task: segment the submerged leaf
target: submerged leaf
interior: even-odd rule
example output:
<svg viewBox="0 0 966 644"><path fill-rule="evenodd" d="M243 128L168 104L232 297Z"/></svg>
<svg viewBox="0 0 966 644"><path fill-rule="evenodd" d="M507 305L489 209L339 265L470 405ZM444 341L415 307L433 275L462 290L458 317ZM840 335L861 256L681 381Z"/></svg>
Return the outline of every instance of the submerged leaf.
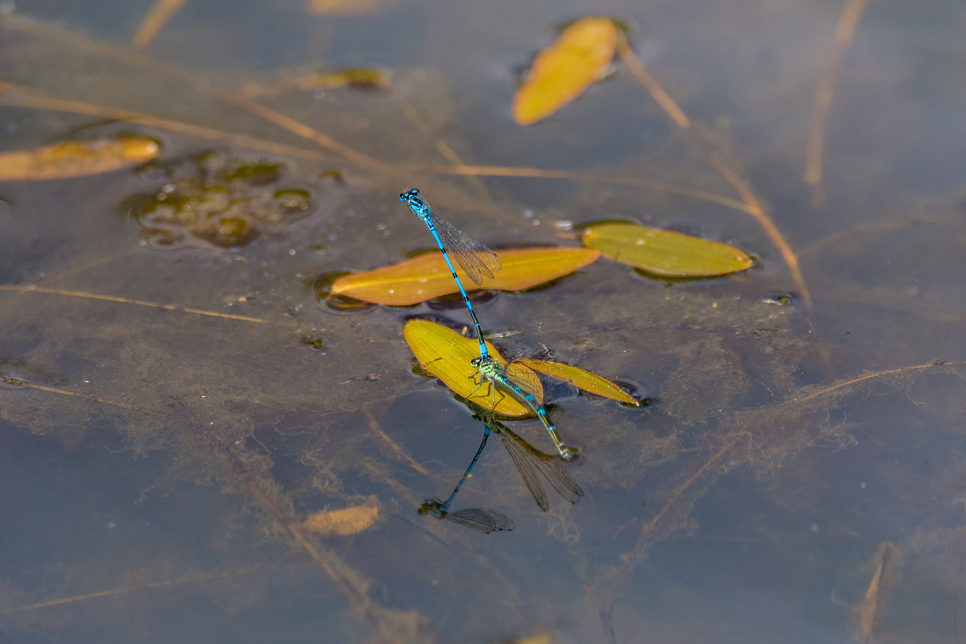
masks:
<svg viewBox="0 0 966 644"><path fill-rule="evenodd" d="M302 525L304 529L327 536L349 536L360 532L372 526L378 517L378 507L359 506L340 510L316 513L310 516Z"/></svg>
<svg viewBox="0 0 966 644"><path fill-rule="evenodd" d="M57 145L0 154L0 181L25 180L46 180L70 178L104 173L146 162L160 154L160 146L155 140L142 137L125 137L116 139L98 139L70 142Z"/></svg>
<svg viewBox="0 0 966 644"><path fill-rule="evenodd" d="M676 232L633 224L616 223L592 226L585 230L582 240L585 246L599 250L606 257L662 277L704 277L722 275L748 269L754 264L749 255L737 248L726 244L706 240Z"/></svg>
<svg viewBox="0 0 966 644"><path fill-rule="evenodd" d="M320 15L345 16L361 15L373 12L385 4L385 0L309 0L306 6L307 13Z"/></svg>
<svg viewBox="0 0 966 644"><path fill-rule="evenodd" d="M641 404L622 389L608 380L585 370L572 366L549 361L528 359L523 359L518 361L535 371L536 371L561 381L566 382L587 392L637 406Z"/></svg>
<svg viewBox="0 0 966 644"><path fill-rule="evenodd" d="M284 73L271 82L253 81L243 85L242 91L245 95L254 98L270 98L289 91L312 91L348 88L364 90L388 90L391 86L389 77L383 70L376 68L346 68L332 71L322 71L304 74Z"/></svg>
<svg viewBox="0 0 966 644"><path fill-rule="evenodd" d="M884 542L877 550L875 557L877 563L876 568L862 602L853 609L859 621L859 639L866 642L872 641L873 629L877 615L882 608L884 591L889 589L886 578L891 576L893 582L895 575L889 575L891 568L897 568L897 559L901 562L901 555L891 542Z"/></svg>
<svg viewBox="0 0 966 644"><path fill-rule="evenodd" d="M495 392L496 407L493 407L494 394L486 380L481 387L476 367L471 364L472 359L479 357L479 346L477 340L467 338L444 326L424 320L412 320L404 327L404 337L416 357L425 370L437 377L458 395L488 409L493 409L499 415L507 417L520 417L532 415L532 411L511 396ZM505 361L493 346L486 342L489 352L499 364L506 365ZM540 393L538 399L542 401L542 393ZM521 369L527 368L522 365L517 366Z"/></svg>
<svg viewBox="0 0 966 644"><path fill-rule="evenodd" d="M436 297L459 292L441 253L432 252L401 263L361 273L344 276L333 283L330 290L333 295L342 295L374 303L398 306L412 305ZM595 261L601 256L599 251L584 248L558 247L509 250L499 252L503 267L490 278L484 275L480 288L516 291L527 289L571 273ZM464 285L470 284L462 268L457 265L457 273Z"/></svg>
<svg viewBox="0 0 966 644"><path fill-rule="evenodd" d="M613 22L607 18L588 17L577 21L564 30L554 44L539 53L533 63L526 80L518 89L513 102L513 116L518 125L529 125L545 118L575 98L593 83L603 78L613 58L616 45L617 31Z"/></svg>

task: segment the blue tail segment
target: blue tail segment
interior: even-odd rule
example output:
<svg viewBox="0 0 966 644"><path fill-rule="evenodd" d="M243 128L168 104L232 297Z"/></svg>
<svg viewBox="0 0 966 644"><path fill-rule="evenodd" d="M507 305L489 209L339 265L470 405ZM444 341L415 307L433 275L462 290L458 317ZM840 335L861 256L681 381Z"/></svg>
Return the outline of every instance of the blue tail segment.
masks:
<svg viewBox="0 0 966 644"><path fill-rule="evenodd" d="M555 445L561 458L565 460L570 460L576 452L575 448L567 448L557 435L555 426L551 423L545 410L536 397L542 389L538 378L533 371L521 364L509 363L505 368L495 361L491 355L472 359L471 364L478 369L477 374L481 374L480 387L483 382L483 377L490 382L493 389L494 403L492 408L496 407L495 397L496 389L501 389L509 393L532 410L544 425Z"/></svg>
<svg viewBox="0 0 966 644"><path fill-rule="evenodd" d="M477 316L450 258L450 252L469 278L477 285L481 285L483 276L493 278L493 271L500 270L501 264L499 257L482 243L465 234L447 222L435 216L426 202L420 198L418 189L412 189L399 194L400 201L406 203L414 214L418 216L427 226L438 246L456 283L472 319L479 341L481 357L489 357Z"/></svg>

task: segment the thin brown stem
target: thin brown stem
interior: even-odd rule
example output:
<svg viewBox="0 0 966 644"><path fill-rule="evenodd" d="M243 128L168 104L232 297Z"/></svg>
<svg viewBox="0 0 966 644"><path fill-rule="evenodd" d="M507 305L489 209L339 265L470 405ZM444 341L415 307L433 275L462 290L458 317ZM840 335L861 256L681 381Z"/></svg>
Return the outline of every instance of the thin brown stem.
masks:
<svg viewBox="0 0 966 644"><path fill-rule="evenodd" d="M394 440L388 435L378 422L368 407L363 407L362 412L371 430L385 442L389 446L391 450L410 465L414 469L422 474L432 477L432 474L417 462Z"/></svg>
<svg viewBox="0 0 966 644"><path fill-rule="evenodd" d="M178 311L194 314L264 324L269 324L274 322L258 318L216 312L173 305L163 304L120 297L68 290L39 287L31 285L0 285L0 291L53 294L74 297L123 303L165 310Z"/></svg>
<svg viewBox="0 0 966 644"><path fill-rule="evenodd" d="M76 397L84 398L90 401L155 416L161 416L162 414L151 410L127 404L104 399L91 395L29 383L14 376L0 374L0 381L8 385L28 388L55 394Z"/></svg>
<svg viewBox="0 0 966 644"><path fill-rule="evenodd" d="M818 334L813 300L800 268L797 256L761 205L754 193L727 163L710 142L693 124L687 116L650 74L630 48L623 36L619 36L617 46L618 53L631 72L698 149L700 149L723 177L733 188L747 207L746 211L756 220L779 251L789 270L793 280L801 295L806 313ZM820 357L830 377L833 373L831 358L822 340L818 336L817 345Z"/></svg>
<svg viewBox="0 0 966 644"><path fill-rule="evenodd" d="M131 43L131 48L139 51L145 49L163 27L178 10L185 4L187 0L157 0L139 26L138 30Z"/></svg>
<svg viewBox="0 0 966 644"><path fill-rule="evenodd" d="M826 198L822 182L822 168L824 144L827 132L830 111L833 101L836 78L845 56L851 44L855 29L868 0L848 0L841 15L836 29L834 46L816 93L807 145L804 181L811 188L813 204L816 208L825 208Z"/></svg>
<svg viewBox="0 0 966 644"><path fill-rule="evenodd" d="M206 139L222 141L255 150L311 160L318 160L322 158L318 152L271 142L241 134L237 134L126 110L122 110L79 101L51 98L39 92L27 89L13 84L0 81L0 105L4 105L66 112L135 123Z"/></svg>
<svg viewBox="0 0 966 644"><path fill-rule="evenodd" d="M211 431L202 423L196 420L185 405L175 397L169 395L167 404L189 429L228 465L234 477L268 514L272 516L330 577L340 588L355 607L362 612L377 631L383 641L392 643L400 641L380 616L376 607L367 596L365 585L340 559L308 538L302 531L298 522L277 504L272 499L257 482L255 477L227 444L216 434Z"/></svg>
<svg viewBox="0 0 966 644"><path fill-rule="evenodd" d="M599 603L600 621L606 632L612 632L612 613L620 588L634 569L649 545L649 540L662 521L691 488L707 473L709 469L738 444L741 439L750 437L748 432L740 431L729 435L723 442L722 446L705 462L678 488L654 517L643 526L633 549L629 554L623 557L624 564L615 577L612 589L607 603ZM912 371L920 371L945 366L957 366L966 365L966 361L950 362L937 360L930 363L897 368L864 375L841 382L800 398L791 398L776 407L769 416L761 422L765 423L774 420L787 410L846 387L877 378Z"/></svg>
<svg viewBox="0 0 966 644"><path fill-rule="evenodd" d="M650 189L702 199L753 214L750 208L742 202L694 189L610 174L521 167L455 165L451 166L416 163L388 164L349 147L297 121L259 104L249 98L213 91L209 83L175 67L154 61L136 52L106 44L80 35L51 27L21 16L9 16L0 19L0 26L115 59L158 74L188 83L200 91L247 110L305 139L314 141L323 147L362 164L394 172L430 172L437 174L539 178L590 181ZM6 97L0 93L0 104L15 104L43 109L58 109L110 118L121 118L146 125L233 142L254 149L264 149L268 142L132 112L94 106L78 102L49 99L43 105L36 99L29 105L30 97L18 96ZM296 148L279 153L300 157L319 158L317 154ZM0 81L0 89L16 87Z"/></svg>

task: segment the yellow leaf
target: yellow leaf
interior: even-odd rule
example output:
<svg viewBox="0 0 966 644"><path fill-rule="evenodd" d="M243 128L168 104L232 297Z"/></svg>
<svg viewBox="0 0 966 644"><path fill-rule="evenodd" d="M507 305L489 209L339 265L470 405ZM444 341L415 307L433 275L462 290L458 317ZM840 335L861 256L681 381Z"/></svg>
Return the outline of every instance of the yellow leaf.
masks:
<svg viewBox="0 0 966 644"><path fill-rule="evenodd" d="M630 265L652 274L664 277L704 277L722 275L748 269L754 264L749 255L737 248L726 244L704 240L677 232L631 224L618 223L592 226L585 230L583 237L584 245L601 251L605 257Z"/></svg>
<svg viewBox="0 0 966 644"><path fill-rule="evenodd" d="M0 154L0 181L25 180L45 180L78 177L108 172L148 161L160 153L160 147L156 141L146 138L120 138L77 141L57 145Z"/></svg>
<svg viewBox="0 0 966 644"><path fill-rule="evenodd" d="M374 11L380 7L384 0L309 0L306 6L308 13L319 15L345 16L366 14Z"/></svg>
<svg viewBox="0 0 966 644"><path fill-rule="evenodd" d="M458 395L486 409L492 409L501 416L514 418L532 415L531 410L511 396L495 392L496 407L493 406L494 395L488 382L484 381L483 385L479 386L480 376L476 374L477 369L471 365L471 360L479 356L479 346L477 340L467 338L444 326L423 320L411 320L404 328L404 337L416 357L425 370L437 377ZM493 346L487 342L488 352L504 367L507 363ZM523 364L513 363L512 369L527 369ZM542 402L542 387L533 395ZM535 386L540 386L535 374L529 372L536 381Z"/></svg>
<svg viewBox="0 0 966 644"><path fill-rule="evenodd" d="M554 362L529 359L523 359L518 361L531 369L575 386L587 392L638 406L640 403L622 389L608 380L585 370L572 366Z"/></svg>
<svg viewBox="0 0 966 644"><path fill-rule="evenodd" d="M513 103L513 116L518 125L529 125L545 118L575 98L592 84L604 76L613 58L616 45L617 31L613 22L607 18L594 18L588 17L577 21L562 32L554 44L537 55L526 80L517 90Z"/></svg>
<svg viewBox="0 0 966 644"><path fill-rule="evenodd" d="M349 536L360 532L372 526L378 517L378 507L359 506L340 510L316 513L308 518L302 525L304 529L327 536Z"/></svg>
<svg viewBox="0 0 966 644"><path fill-rule="evenodd" d="M444 295L459 292L441 253L433 252L387 267L341 277L332 284L330 291L335 295L342 295L374 303L396 306L406 306ZM595 261L601 256L598 251L584 248L557 247L508 250L498 252L503 267L490 278L483 276L481 286L475 287L458 265L457 270L464 287L516 291L527 289L571 273Z"/></svg>

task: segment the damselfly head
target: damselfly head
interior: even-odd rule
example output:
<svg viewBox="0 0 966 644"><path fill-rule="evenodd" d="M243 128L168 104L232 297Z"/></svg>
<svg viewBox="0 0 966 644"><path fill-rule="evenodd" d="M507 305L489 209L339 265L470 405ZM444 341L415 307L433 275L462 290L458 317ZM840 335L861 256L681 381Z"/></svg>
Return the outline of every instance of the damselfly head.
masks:
<svg viewBox="0 0 966 644"><path fill-rule="evenodd" d="M419 189L411 189L404 192L399 195L400 201L405 202L414 197L417 197L419 193Z"/></svg>
<svg viewBox="0 0 966 644"><path fill-rule="evenodd" d="M441 519L443 514L445 513L442 508L443 507L442 502L435 498L431 499L426 499L417 511L421 515L431 514Z"/></svg>
<svg viewBox="0 0 966 644"><path fill-rule="evenodd" d="M482 363L482 357L477 357L472 359L471 360L471 366L476 367L480 367Z"/></svg>

